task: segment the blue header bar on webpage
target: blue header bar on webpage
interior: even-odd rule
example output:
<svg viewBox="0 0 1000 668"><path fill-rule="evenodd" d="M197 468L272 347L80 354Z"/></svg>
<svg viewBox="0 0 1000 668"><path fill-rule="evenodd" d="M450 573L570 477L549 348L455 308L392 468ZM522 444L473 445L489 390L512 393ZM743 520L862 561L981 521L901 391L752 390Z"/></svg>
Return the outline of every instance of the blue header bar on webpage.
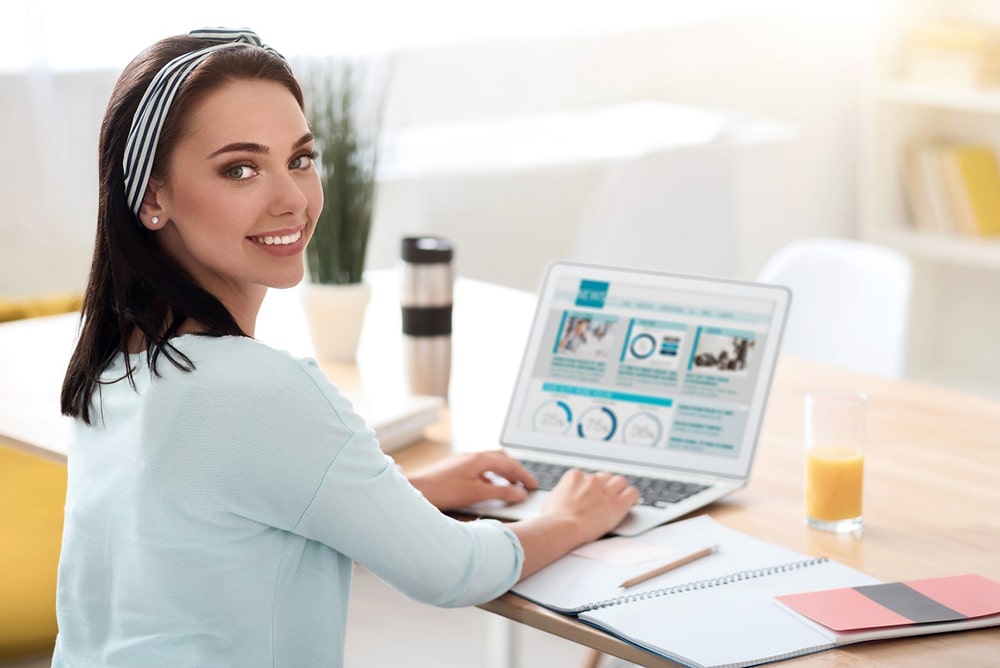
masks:
<svg viewBox="0 0 1000 668"><path fill-rule="evenodd" d="M542 390L548 392L603 399L669 407L673 406L673 400L669 398L635 394L616 391L604 390L547 382L542 385Z"/></svg>

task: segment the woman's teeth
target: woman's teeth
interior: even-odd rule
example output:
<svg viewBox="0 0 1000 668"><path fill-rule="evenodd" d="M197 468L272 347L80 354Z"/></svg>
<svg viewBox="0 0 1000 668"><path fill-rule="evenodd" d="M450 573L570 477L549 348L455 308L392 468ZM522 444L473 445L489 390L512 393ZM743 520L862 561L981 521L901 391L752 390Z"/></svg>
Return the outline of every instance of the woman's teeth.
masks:
<svg viewBox="0 0 1000 668"><path fill-rule="evenodd" d="M279 236L267 236L251 237L251 240L257 243L267 245L288 245L296 242L300 240L303 232L299 231L292 234Z"/></svg>

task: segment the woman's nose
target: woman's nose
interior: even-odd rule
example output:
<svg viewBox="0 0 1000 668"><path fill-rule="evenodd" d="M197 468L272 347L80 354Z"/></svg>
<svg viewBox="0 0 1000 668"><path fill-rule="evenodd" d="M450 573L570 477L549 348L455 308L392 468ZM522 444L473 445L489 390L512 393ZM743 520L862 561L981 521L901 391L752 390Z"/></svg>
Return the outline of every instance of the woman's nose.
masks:
<svg viewBox="0 0 1000 668"><path fill-rule="evenodd" d="M292 213L297 214L306 210L308 203L308 198L302 187L294 177L292 173L286 172L276 180L273 196L272 214L279 215Z"/></svg>

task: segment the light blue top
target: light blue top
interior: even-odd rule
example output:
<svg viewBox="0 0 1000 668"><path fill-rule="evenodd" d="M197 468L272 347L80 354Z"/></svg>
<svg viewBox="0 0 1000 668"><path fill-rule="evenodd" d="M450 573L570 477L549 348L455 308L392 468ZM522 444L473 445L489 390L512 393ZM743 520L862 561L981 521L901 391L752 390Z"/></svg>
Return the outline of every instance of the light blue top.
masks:
<svg viewBox="0 0 1000 668"><path fill-rule="evenodd" d="M510 588L519 576L524 554L514 534L495 521L458 522L440 513L412 487L379 449L373 434L312 360L299 360L248 338L186 336L173 341L198 367L188 374L161 357L158 378L152 378L139 355L131 358L144 364L135 375L137 392L124 380L100 387L93 427L77 421L69 451L69 478L57 600L59 634L52 665L58 667L302 667L342 665L352 559L414 599L439 606L464 606L488 601ZM120 358L103 376L121 378L125 361Z"/></svg>

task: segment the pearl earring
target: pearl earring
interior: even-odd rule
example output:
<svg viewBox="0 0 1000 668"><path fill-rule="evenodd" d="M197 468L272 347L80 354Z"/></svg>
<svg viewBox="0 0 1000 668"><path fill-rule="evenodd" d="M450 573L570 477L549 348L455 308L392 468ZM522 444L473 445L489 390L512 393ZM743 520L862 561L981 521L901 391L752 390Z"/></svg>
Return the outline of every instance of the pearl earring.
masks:
<svg viewBox="0 0 1000 668"><path fill-rule="evenodd" d="M160 220L158 216L152 216L150 221L153 226L154 224L154 226L159 224Z"/></svg>

